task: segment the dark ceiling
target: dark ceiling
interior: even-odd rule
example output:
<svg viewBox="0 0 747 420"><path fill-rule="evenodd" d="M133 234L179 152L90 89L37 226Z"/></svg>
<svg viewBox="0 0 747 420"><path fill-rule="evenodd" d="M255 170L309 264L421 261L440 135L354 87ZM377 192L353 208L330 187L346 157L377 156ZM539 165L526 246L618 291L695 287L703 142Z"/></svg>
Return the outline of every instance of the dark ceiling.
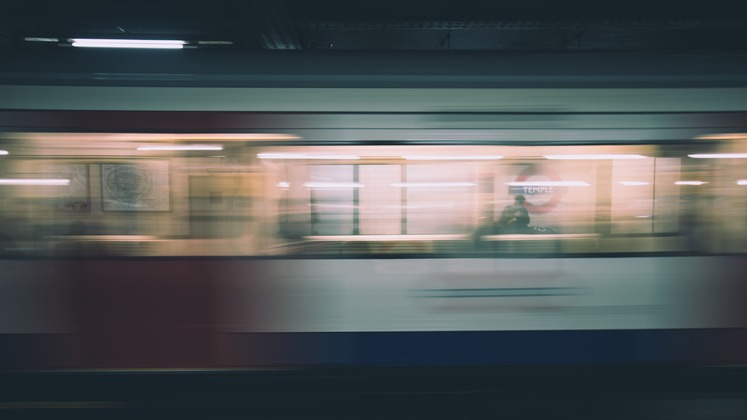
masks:
<svg viewBox="0 0 747 420"><path fill-rule="evenodd" d="M235 51L285 50L380 50L564 51L747 52L747 20L740 10L740 2L716 0L692 2L681 1L526 0L502 1L436 0L382 0L360 1L326 0L207 0L196 1L130 0L125 1L87 0L64 2L57 0L12 1L0 1L0 47L39 48L40 42L29 42L28 38L56 38L62 40L73 37L176 38L198 41L229 41L211 48L229 48Z"/></svg>

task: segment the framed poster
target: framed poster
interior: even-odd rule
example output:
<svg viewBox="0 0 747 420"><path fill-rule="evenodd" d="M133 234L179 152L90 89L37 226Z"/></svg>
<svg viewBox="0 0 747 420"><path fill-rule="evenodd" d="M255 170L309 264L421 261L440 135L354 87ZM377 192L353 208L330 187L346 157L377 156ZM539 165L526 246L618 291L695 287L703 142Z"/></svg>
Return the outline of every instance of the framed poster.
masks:
<svg viewBox="0 0 747 420"><path fill-rule="evenodd" d="M39 164L43 166L38 169L34 170L32 178L36 177L40 177L52 179L64 179L70 182L65 185L56 185L44 186L34 192L44 199L45 205L51 206L55 211L74 212L90 212L91 206L89 184L89 169L87 164L50 162L48 161L40 161Z"/></svg>
<svg viewBox="0 0 747 420"><path fill-rule="evenodd" d="M103 211L169 211L169 180L168 163L159 161L147 161L149 162L101 164L102 206Z"/></svg>

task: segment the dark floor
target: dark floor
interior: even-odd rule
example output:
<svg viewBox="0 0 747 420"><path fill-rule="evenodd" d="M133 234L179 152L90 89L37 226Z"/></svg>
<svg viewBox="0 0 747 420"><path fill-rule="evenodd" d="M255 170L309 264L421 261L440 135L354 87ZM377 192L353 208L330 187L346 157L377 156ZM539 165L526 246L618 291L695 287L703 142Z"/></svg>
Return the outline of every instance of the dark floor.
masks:
<svg viewBox="0 0 747 420"><path fill-rule="evenodd" d="M436 368L393 368L231 371L221 372L209 371L7 372L1 375L0 418L128 418L267 419L520 419L691 419L716 420L747 419L747 368L731 367L593 366L535 367Z"/></svg>

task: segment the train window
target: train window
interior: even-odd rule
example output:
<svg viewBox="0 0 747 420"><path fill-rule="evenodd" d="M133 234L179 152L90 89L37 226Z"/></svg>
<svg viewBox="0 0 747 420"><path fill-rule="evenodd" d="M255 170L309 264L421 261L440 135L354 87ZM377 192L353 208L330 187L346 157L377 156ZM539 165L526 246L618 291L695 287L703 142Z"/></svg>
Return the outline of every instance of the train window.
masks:
<svg viewBox="0 0 747 420"><path fill-rule="evenodd" d="M680 160L671 158L653 158L641 159L628 162L623 160L613 161L610 186L611 201L610 230L612 234L648 234L673 233L679 230L677 215L677 201L678 187L675 183L680 172Z"/></svg>
<svg viewBox="0 0 747 420"><path fill-rule="evenodd" d="M744 252L747 246L747 169L735 155L745 151L739 143L602 146L597 145L529 146L482 145L402 146L361 145L339 146L256 146L249 143L236 144L219 151L141 151L136 140L96 143L74 140L24 142L22 147L6 139L3 148L14 152L0 157L0 213L2 252L7 254L192 256L207 255L261 256L266 255L434 255L445 256L562 255L656 252Z"/></svg>
<svg viewBox="0 0 747 420"><path fill-rule="evenodd" d="M393 184L402 189L404 197L403 208L403 225L402 232L409 234L455 234L467 232L474 228L478 203L476 195L477 187L473 166L467 163L455 164L447 161L439 164L403 165L403 182Z"/></svg>
<svg viewBox="0 0 747 420"><path fill-rule="evenodd" d="M745 164L747 157L747 147L744 143L744 134L731 139L721 140L708 152L699 151L688 155L689 164L687 177L683 177L682 196L688 203L687 215L697 223L696 228L692 232L694 243L698 246L698 250L712 252L747 252L747 170Z"/></svg>
<svg viewBox="0 0 747 420"><path fill-rule="evenodd" d="M400 184L403 182L403 166L394 164L372 164L358 166L358 175L359 185L365 185L365 188L358 190L358 232L363 235L397 235L408 229L403 225L402 206L407 204Z"/></svg>
<svg viewBox="0 0 747 420"><path fill-rule="evenodd" d="M635 146L556 146L386 147L293 148L280 152L258 154L274 157L264 166L268 173L288 179L280 183L279 229L293 245L286 252L333 253L428 253L479 254L635 252L685 252L691 250L690 200L703 201L703 190L692 196L682 181L692 169L681 150L663 150L659 146L639 145ZM505 219L506 212L518 205L518 195L529 219L524 226L512 225L511 217ZM324 220L334 220L333 227L319 228ZM324 194L316 188L331 190Z"/></svg>
<svg viewBox="0 0 747 420"><path fill-rule="evenodd" d="M302 184L304 195L308 194L308 209L310 213L310 230L313 235L351 235L358 231L354 218L356 201L359 194L358 190L361 185L357 180L357 167L350 165L314 165L308 167L308 180Z"/></svg>

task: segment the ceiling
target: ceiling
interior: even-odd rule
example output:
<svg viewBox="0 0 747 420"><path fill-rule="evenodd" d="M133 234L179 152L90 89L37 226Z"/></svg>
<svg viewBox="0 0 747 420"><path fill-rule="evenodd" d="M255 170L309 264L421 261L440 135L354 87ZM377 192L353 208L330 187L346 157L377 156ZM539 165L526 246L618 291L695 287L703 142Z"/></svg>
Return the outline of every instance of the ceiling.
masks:
<svg viewBox="0 0 747 420"><path fill-rule="evenodd" d="M613 1L589 0L373 0L79 0L71 3L57 0L1 0L0 5L0 87L17 85L82 86L212 87L481 88L516 88L747 87L747 20L738 1L637 0ZM181 39L189 42L184 50L177 51L88 48L69 48L71 38Z"/></svg>
<svg viewBox="0 0 747 420"><path fill-rule="evenodd" d="M83 0L68 3L57 0L9 1L0 2L0 49L58 48L57 43L28 41L28 38L55 38L61 41L74 37L182 39L193 41L226 41L218 44L201 44L205 48L229 49L234 52L273 50L407 51L440 50L559 52L595 51L640 52L747 52L747 19L740 13L739 2L718 0L692 2L678 1L520 0L507 1L431 0L385 0L363 1L324 0L205 0L197 1L137 0L117 1Z"/></svg>

